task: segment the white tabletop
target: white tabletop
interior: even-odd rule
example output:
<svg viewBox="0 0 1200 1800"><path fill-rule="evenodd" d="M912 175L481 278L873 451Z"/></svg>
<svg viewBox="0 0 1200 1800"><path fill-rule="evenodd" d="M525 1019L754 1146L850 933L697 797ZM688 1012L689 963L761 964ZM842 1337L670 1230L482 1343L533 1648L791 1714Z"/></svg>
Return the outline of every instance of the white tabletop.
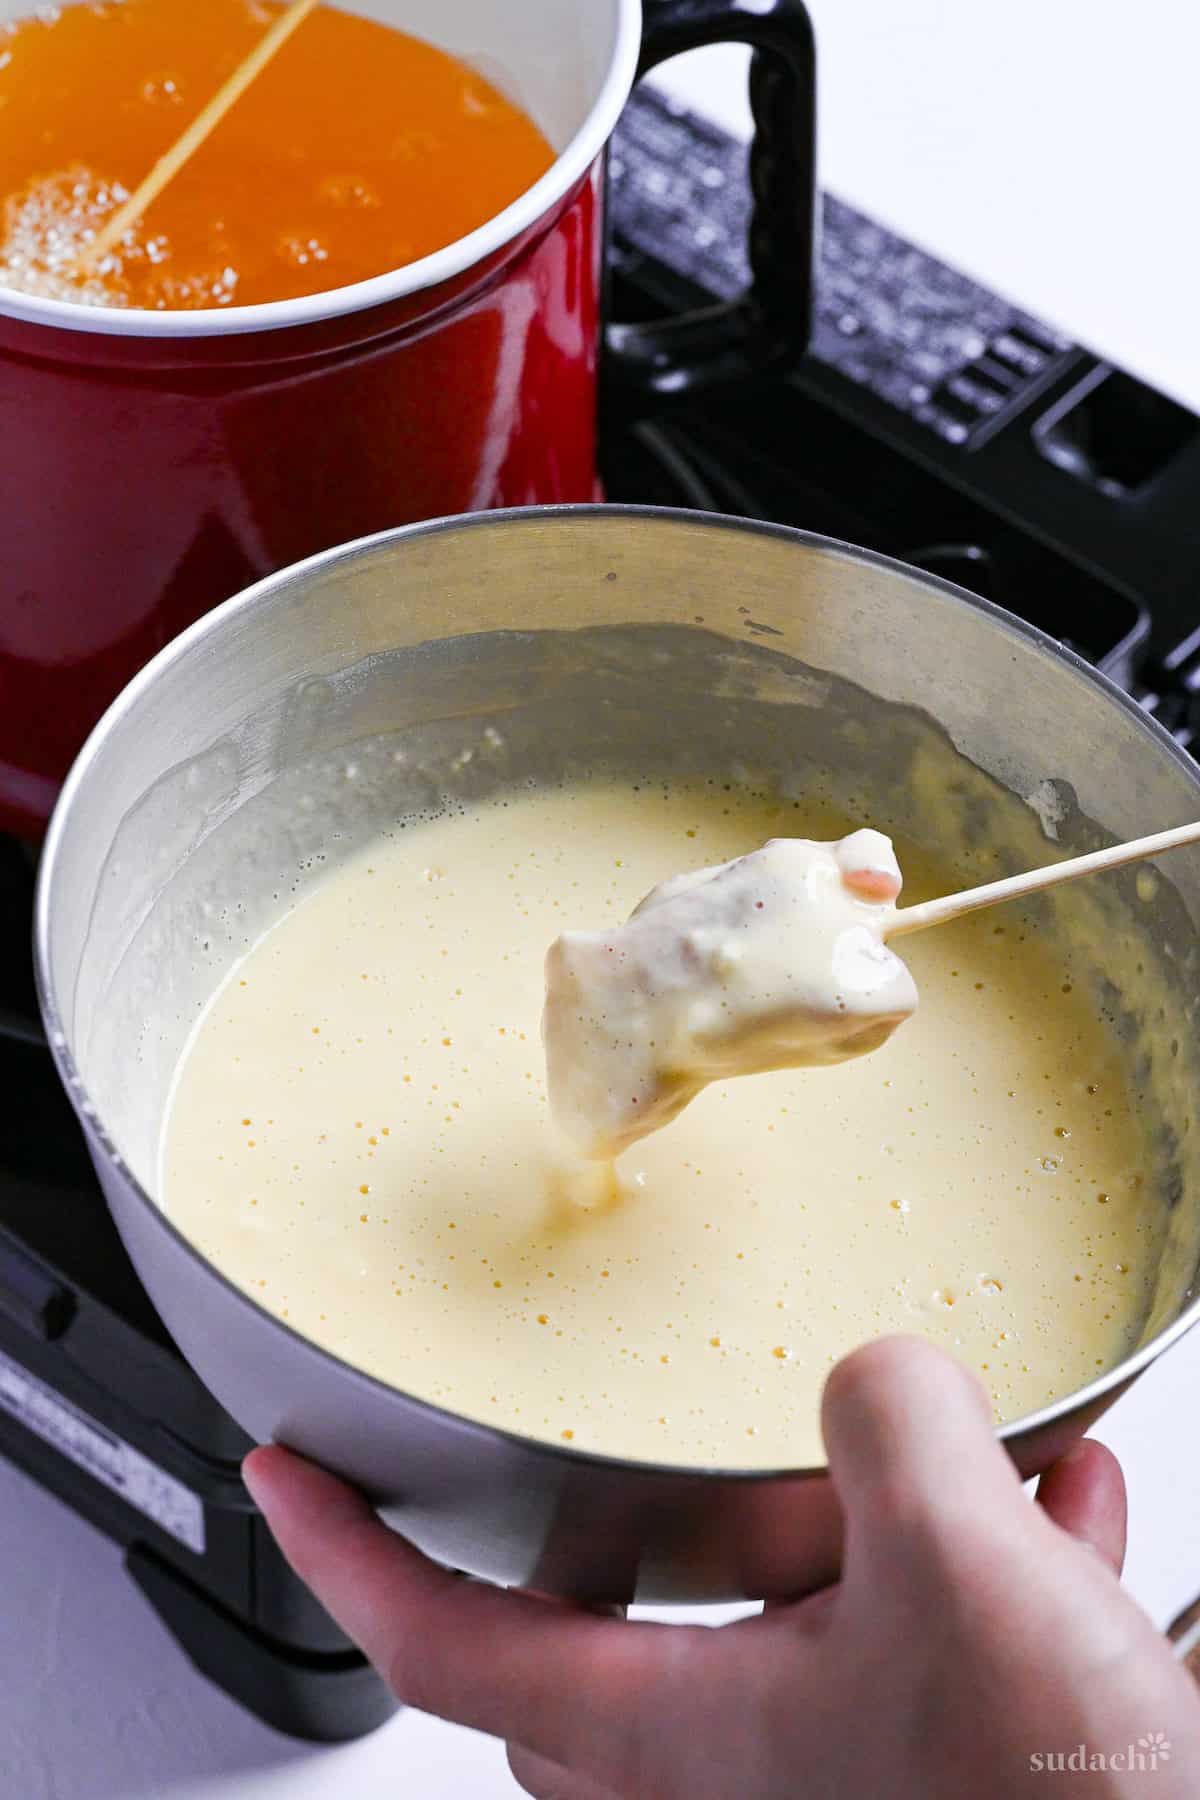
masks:
<svg viewBox="0 0 1200 1800"><path fill-rule="evenodd" d="M1191 189L1197 162L1196 68L1200 68L1200 12L1171 0L1141 0L1135 11L1113 0L904 1L810 0L821 53L821 178L834 191L1200 410L1200 340L1194 303L1200 266ZM516 1793L498 1745L410 1712L364 1741L325 1751L294 1744L261 1726L197 1675L124 1575L118 1550L53 1499L0 1462L0 1793L28 1800L396 1800L485 1800ZM1157 1364L1097 1429L1124 1461L1132 1499L1128 1586L1161 1625L1200 1592L1200 1433L1189 1433L1200 1376L1200 1332ZM738 130L747 128L740 53L713 52L667 71L665 82Z"/></svg>
<svg viewBox="0 0 1200 1800"><path fill-rule="evenodd" d="M1200 336L1195 325L1200 256L1192 191L1200 150L1195 77L1200 65L1200 9L1171 0L1077 0L856 0L807 0L818 33L820 180L837 195L1200 412ZM704 52L664 69L661 81L741 135L750 132L741 51Z"/></svg>

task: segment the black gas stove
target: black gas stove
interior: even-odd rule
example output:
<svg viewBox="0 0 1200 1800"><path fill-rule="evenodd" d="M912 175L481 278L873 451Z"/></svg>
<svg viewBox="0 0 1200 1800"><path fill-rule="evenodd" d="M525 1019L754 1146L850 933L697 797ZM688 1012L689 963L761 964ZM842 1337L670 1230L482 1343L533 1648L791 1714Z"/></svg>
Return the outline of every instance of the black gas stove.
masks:
<svg viewBox="0 0 1200 1800"><path fill-rule="evenodd" d="M677 403L653 416L608 415L602 430L603 473L609 498L745 514L803 527L887 552L947 577L1034 621L1133 690L1186 743L1200 723L1200 419L1074 344L1067 335L958 274L827 194L812 351L796 373ZM315 1738L351 1738L377 1725L394 1707L383 1685L286 1569L237 1475L248 1440L191 1375L148 1302L117 1239L38 1027L28 958L34 854L0 837L0 1451L123 1545L130 1574L202 1671L280 1730ZM625 115L610 157L615 309L625 317L646 317L737 291L745 283L745 150L722 132L643 88Z"/></svg>

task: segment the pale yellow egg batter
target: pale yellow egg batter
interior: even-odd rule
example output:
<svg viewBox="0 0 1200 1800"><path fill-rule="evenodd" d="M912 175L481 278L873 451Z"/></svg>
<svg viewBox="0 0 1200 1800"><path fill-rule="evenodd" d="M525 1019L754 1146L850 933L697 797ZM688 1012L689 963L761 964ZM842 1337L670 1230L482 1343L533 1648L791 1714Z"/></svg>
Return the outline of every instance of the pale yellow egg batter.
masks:
<svg viewBox="0 0 1200 1800"><path fill-rule="evenodd" d="M727 861L778 835L838 838L848 822L826 810L698 785L642 784L535 791L399 829L330 875L235 966L204 1015L183 1058L164 1136L160 1190L169 1215L240 1287L337 1355L421 1397L516 1431L610 1454L680 1463L765 1467L819 1462L818 1395L829 1366L855 1344L889 1329L922 1331L982 1373L1001 1419L1030 1411L1112 1366L1135 1342L1151 1299L1159 1232L1142 1171L1146 1154L1117 1044L1063 952L1044 948L1013 907L913 937L904 947L921 995L920 1011L879 1052L836 1067L767 1074L711 1086L675 1121L622 1156L612 1190L576 1171L549 1121L539 1029L546 947L566 927L620 922L649 887L682 870ZM957 884L899 842L909 902Z"/></svg>

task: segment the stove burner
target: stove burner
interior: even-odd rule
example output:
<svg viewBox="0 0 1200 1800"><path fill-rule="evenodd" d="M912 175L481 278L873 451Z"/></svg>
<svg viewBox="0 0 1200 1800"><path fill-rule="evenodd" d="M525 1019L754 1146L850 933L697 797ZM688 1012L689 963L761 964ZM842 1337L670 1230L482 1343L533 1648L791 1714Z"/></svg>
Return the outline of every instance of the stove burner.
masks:
<svg viewBox="0 0 1200 1800"><path fill-rule="evenodd" d="M37 1022L7 1008L0 1008L0 1039L45 1051L48 1047L44 1032Z"/></svg>
<svg viewBox="0 0 1200 1800"><path fill-rule="evenodd" d="M924 571L941 577L965 588L983 598L992 599L996 597L996 571L994 559L990 552L976 544L945 543L922 546L905 554L903 560Z"/></svg>

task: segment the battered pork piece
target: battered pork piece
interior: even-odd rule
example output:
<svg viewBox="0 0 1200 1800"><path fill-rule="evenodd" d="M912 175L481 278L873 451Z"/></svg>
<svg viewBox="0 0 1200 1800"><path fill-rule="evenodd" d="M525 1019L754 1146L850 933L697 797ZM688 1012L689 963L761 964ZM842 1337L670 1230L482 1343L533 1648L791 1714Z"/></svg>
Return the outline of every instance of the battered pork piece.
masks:
<svg viewBox="0 0 1200 1800"><path fill-rule="evenodd" d="M710 1082L774 1069L835 1064L877 1049L917 1007L917 991L907 967L883 942L903 880L889 838L864 828L835 843L782 838L731 862L668 880L650 891L623 926L611 932L565 932L548 950L543 1028L551 1106L556 1121L585 1157L607 1161L671 1120Z"/></svg>

